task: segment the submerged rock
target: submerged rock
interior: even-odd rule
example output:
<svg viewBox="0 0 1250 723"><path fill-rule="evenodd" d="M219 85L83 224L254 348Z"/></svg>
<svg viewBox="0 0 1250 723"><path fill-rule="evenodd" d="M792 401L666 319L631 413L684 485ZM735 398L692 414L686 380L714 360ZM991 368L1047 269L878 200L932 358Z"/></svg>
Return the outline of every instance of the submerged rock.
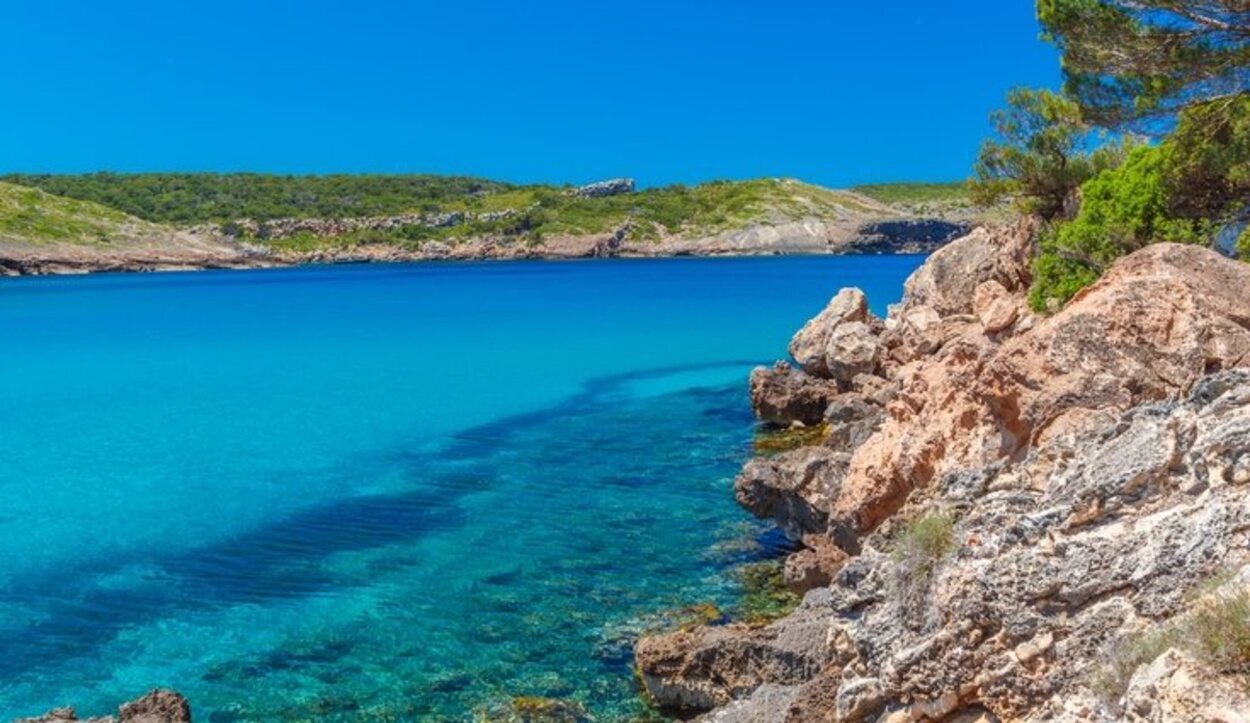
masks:
<svg viewBox="0 0 1250 723"><path fill-rule="evenodd" d="M16 719L15 723L60 723L66 721L77 721L81 723L191 723L191 711L187 700L179 694L170 690L156 689L140 698L121 705L118 716L107 716L82 719L77 717L75 709L68 707L55 709L41 716Z"/></svg>

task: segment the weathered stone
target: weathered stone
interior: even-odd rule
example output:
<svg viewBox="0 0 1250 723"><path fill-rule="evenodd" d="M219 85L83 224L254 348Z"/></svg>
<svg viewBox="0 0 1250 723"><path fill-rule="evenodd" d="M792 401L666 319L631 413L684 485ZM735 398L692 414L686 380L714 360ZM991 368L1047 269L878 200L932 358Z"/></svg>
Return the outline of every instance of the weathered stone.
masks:
<svg viewBox="0 0 1250 723"><path fill-rule="evenodd" d="M822 446L805 447L771 457L756 458L747 463L734 482L735 496L741 505L756 516L765 519L773 518L795 540L806 534L823 532L827 526L829 513L850 456Z"/></svg>
<svg viewBox="0 0 1250 723"><path fill-rule="evenodd" d="M783 627L770 626L759 628L741 625L710 627L645 638L638 642L635 658L647 693L658 704L667 708L691 711L708 710L749 694L764 684L792 685L811 678L824 664L826 656L822 633L827 623L801 607Z"/></svg>
<svg viewBox="0 0 1250 723"><path fill-rule="evenodd" d="M1244 723L1250 720L1250 700L1243 685L1234 680L1224 679L1199 664L1191 657L1176 649L1169 649L1152 662L1143 666L1133 675L1123 701L1124 718L1135 723Z"/></svg>
<svg viewBox="0 0 1250 723"><path fill-rule="evenodd" d="M635 189L635 183L633 179L627 178L618 178L588 184L573 189L569 194L581 198L598 198L633 193Z"/></svg>
<svg viewBox="0 0 1250 723"><path fill-rule="evenodd" d="M858 375L871 375L877 370L883 351L881 343L874 331L865 322L843 322L830 331L825 352L825 365L828 376L846 387Z"/></svg>
<svg viewBox="0 0 1250 723"><path fill-rule="evenodd" d="M788 588L797 594L802 595L811 590L821 587L827 587L848 556L827 537L823 535L805 535L802 540L804 548L788 556L784 564L783 577Z"/></svg>
<svg viewBox="0 0 1250 723"><path fill-rule="evenodd" d="M1030 241L1014 229L956 241L946 259L930 260L902 304L893 310L879 339L887 353L875 373L891 387L880 427L830 442L838 426L872 419L871 384L863 374L825 408L831 431L821 443L837 456L804 448L747 464L735 485L740 502L804 540L807 548L787 561L787 579L807 591L800 612L769 625L770 634L811 630L811 667L790 666L784 679L756 668L725 685L720 668L681 668L681 689L713 689L702 705L730 698L762 720L894 720L1153 721L1248 720L1244 690L1226 689L1227 679L1193 661L1159 663L1137 672L1120 712L1095 699L1090 685L1110 646L1186 611L1193 590L1230 562L1250 562L1250 374L1250 268L1199 248L1160 244L1128 256L1051 318L1034 317L1024 306ZM900 560L898 540L935 509L954 517L953 527L924 560ZM822 524L839 549L852 553L825 582L811 563ZM733 650L753 633L739 628L698 649ZM663 687L668 674L656 668L653 685ZM1250 584L1250 568L1235 584Z"/></svg>
<svg viewBox="0 0 1250 723"><path fill-rule="evenodd" d="M795 423L814 425L821 422L830 403L839 393L837 385L832 382L816 378L796 370L785 363L779 362L773 367L759 367L753 370L750 377L750 397L752 407L757 417L763 421L785 426Z"/></svg>
<svg viewBox="0 0 1250 723"><path fill-rule="evenodd" d="M139 699L122 705L120 711L121 723L191 723L191 708L184 697L174 691L158 689L151 692Z"/></svg>
<svg viewBox="0 0 1250 723"><path fill-rule="evenodd" d="M990 279L977 286L973 300L974 312L987 332L993 334L1006 330L1021 316L1022 300L1013 296L996 280Z"/></svg>
<svg viewBox="0 0 1250 723"><path fill-rule="evenodd" d="M824 310L805 324L793 337L789 346L789 354L807 374L829 378L829 370L826 364L830 338L833 331L843 324L855 322L867 322L869 315L866 296L858 288L843 288L831 300Z"/></svg>
<svg viewBox="0 0 1250 723"><path fill-rule="evenodd" d="M1036 227L1032 221L1025 221L1007 229L978 228L932 254L923 266L906 281L904 306L928 306L942 316L974 313L972 306L976 288L985 281L996 280L1006 289L1013 291L1027 287L1031 279L1031 254Z"/></svg>
<svg viewBox="0 0 1250 723"><path fill-rule="evenodd" d="M1059 313L1025 333L995 345L979 331L969 331L926 360L902 368L896 376L901 388L882 427L855 453L834 512L850 528L865 532L899 508L911 491L952 470L982 466L1013 457L1045 437L1081 428L1089 415L1101 410L1121 411L1139 403L1185 392L1203 375L1217 369L1250 365L1250 315L1240 290L1250 288L1250 266L1229 261L1206 249L1161 243L1128 256Z"/></svg>

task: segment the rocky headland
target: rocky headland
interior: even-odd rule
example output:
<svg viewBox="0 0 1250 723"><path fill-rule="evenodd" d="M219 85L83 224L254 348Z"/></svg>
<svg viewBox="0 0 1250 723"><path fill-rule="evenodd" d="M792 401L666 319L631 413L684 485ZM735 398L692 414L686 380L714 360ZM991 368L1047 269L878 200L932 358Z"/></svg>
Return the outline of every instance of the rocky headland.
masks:
<svg viewBox="0 0 1250 723"><path fill-rule="evenodd" d="M354 263L441 260L479 260L809 254L868 254L929 253L979 224L980 216L963 203L931 208L885 203L858 192L830 190L782 178L708 185L702 191L662 190L637 191L631 179L613 179L559 191L525 189L452 197L436 210L352 216L281 216L173 225L137 217L97 202L54 195L36 188L0 183L0 275L270 267L317 263Z"/></svg>
<svg viewBox="0 0 1250 723"><path fill-rule="evenodd" d="M1250 267L1196 246L1156 244L1127 256L1055 314L1037 316L1026 303L1037 228L1027 220L1003 229L980 228L937 251L906 283L904 299L882 319L871 314L861 291L845 288L792 339L789 362L755 370L750 379L751 402L764 424L808 430L799 447L749 460L734 484L737 501L758 517L774 520L801 548L785 560L785 583L804 598L792 614L765 625L710 625L642 639L636 647L636 663L647 693L660 707L686 718L722 722L890 721L1246 721L1250 716L1245 676L1250 657L1250 340Z"/></svg>

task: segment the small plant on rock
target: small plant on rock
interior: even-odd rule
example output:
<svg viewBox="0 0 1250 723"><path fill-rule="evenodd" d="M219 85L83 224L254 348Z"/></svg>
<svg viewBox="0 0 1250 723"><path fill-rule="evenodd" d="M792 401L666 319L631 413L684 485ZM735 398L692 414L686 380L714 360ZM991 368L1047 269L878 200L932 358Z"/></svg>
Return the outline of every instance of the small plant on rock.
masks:
<svg viewBox="0 0 1250 723"><path fill-rule="evenodd" d="M904 528L895 545L893 552L894 559L899 568L907 573L907 577L928 577L939 562L951 552L954 546L954 518L949 513L937 512L924 515L911 522Z"/></svg>
<svg viewBox="0 0 1250 723"><path fill-rule="evenodd" d="M1171 648L1183 649L1216 673L1250 675L1250 589L1234 581L1235 575L1228 571L1217 574L1198 586L1187 599L1190 607L1187 612L1155 628L1118 640L1108 648L1101 663L1090 682L1092 690L1105 702L1115 704L1126 692L1133 676L1141 666L1149 664Z"/></svg>

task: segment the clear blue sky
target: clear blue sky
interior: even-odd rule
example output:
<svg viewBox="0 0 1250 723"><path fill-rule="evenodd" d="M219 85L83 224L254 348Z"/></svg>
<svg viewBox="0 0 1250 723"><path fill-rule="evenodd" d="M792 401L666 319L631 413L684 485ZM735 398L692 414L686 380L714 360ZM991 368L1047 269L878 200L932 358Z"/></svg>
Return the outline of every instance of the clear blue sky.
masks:
<svg viewBox="0 0 1250 723"><path fill-rule="evenodd" d="M1012 85L1056 85L1058 56L1039 39L1031 0L625 0L268 1L194 0L127 1L5 0L0 19L0 171L48 172L193 170L290 172L428 172L470 174L516 181L577 182L627 174L646 184L785 175L834 186L886 180L940 180L964 177L987 126L986 117Z"/></svg>

